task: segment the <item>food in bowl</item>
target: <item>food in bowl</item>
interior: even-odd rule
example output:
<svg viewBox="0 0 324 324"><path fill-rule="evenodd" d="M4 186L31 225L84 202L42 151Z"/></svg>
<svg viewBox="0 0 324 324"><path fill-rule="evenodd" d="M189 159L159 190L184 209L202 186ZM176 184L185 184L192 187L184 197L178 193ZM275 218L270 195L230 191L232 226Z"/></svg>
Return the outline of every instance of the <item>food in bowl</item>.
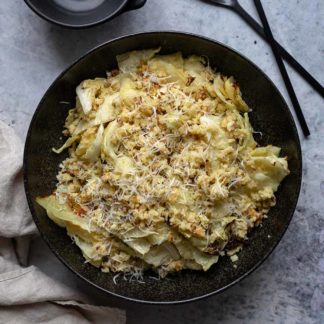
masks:
<svg viewBox="0 0 324 324"><path fill-rule="evenodd" d="M54 152L59 153L68 148L69 156L62 162L57 178L57 187L51 196L37 198L37 202L46 209L48 216L58 225L66 228L69 235L82 252L86 261L106 272L123 272L139 278L143 270L153 269L163 278L169 273L189 269L206 271L218 261L219 256L230 256L234 262L238 253L248 239L248 232L260 224L276 201L274 194L283 178L289 174L287 157L279 157L280 148L271 145L259 147L254 139L248 115L249 108L242 98L239 86L232 77L226 77L210 68L206 59L198 56L183 57L180 52L169 55L159 55L159 48L130 52L117 56L118 69L107 73L107 77L83 81L76 89L76 107L70 110L66 120L64 133L68 138L64 145Z"/></svg>

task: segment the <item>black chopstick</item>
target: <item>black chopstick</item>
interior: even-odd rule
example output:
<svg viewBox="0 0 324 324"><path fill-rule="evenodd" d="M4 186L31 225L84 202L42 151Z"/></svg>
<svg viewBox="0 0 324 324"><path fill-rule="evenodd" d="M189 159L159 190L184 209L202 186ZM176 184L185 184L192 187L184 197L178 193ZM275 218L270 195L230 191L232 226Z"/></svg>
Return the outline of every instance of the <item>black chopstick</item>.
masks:
<svg viewBox="0 0 324 324"><path fill-rule="evenodd" d="M308 82L310 86L312 86L314 90L318 92L324 98L324 88L300 63L282 46L276 41L275 41L279 49L281 55L304 79L304 80ZM245 10L239 3L240 2L235 2L235 6L231 8L244 20L250 25L250 27L254 29L262 38L267 40L264 30L261 25L248 14Z"/></svg>
<svg viewBox="0 0 324 324"><path fill-rule="evenodd" d="M254 0L255 5L263 25L265 34L268 41L271 47L276 60L284 81L298 119L304 135L306 137L310 135L310 131L309 130L298 100L292 85L286 69L281 56L280 56L278 47L275 41L268 22L260 0Z"/></svg>

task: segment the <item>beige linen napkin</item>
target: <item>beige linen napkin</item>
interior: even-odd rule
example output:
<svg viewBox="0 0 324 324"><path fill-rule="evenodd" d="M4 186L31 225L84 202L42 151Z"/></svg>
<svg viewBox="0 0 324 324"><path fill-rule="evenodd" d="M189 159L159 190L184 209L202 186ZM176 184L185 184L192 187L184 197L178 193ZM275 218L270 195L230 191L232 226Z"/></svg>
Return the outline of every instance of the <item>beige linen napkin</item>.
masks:
<svg viewBox="0 0 324 324"><path fill-rule="evenodd" d="M32 236L38 234L28 209L22 182L22 162L23 146L20 140L15 134L12 128L0 121L0 323L75 323L79 324L88 323L98 323L117 324L126 322L126 317L124 311L112 308L95 306L86 304L87 297L55 280L49 277L32 265L27 266L29 243Z"/></svg>

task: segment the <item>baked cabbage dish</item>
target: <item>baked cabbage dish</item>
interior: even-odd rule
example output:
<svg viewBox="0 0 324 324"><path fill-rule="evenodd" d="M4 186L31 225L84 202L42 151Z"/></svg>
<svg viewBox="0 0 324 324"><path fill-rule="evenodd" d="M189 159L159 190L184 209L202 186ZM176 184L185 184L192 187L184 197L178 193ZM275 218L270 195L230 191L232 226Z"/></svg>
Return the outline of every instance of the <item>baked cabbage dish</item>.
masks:
<svg viewBox="0 0 324 324"><path fill-rule="evenodd" d="M237 253L243 246L251 229L259 225L276 201L274 194L282 180L289 172L286 157L279 157L280 148L270 145L260 148L253 137L253 131L248 118L249 108L242 98L239 86L232 77L226 77L210 68L205 58L197 56L183 57L181 53L159 55L159 48L140 51L134 51L117 56L118 68L108 73L106 78L99 78L83 81L76 89L76 107L69 111L63 132L67 137L65 144L54 152L59 153L68 148L69 155L60 166L56 190L50 196L37 198L37 202L46 209L48 215L57 225L65 227L72 240L81 250L86 261L106 272L116 272L140 276L143 270L152 269L162 278L169 273L189 269L207 271L222 256L230 256L233 262L237 260Z"/></svg>

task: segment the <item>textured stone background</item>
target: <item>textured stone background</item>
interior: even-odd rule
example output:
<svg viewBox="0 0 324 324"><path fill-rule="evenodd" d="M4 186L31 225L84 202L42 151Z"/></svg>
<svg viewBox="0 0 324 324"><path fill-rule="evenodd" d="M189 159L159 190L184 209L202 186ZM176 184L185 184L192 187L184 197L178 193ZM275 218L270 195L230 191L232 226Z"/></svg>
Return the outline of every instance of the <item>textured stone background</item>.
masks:
<svg viewBox="0 0 324 324"><path fill-rule="evenodd" d="M33 243L32 261L50 275L89 294L95 303L113 305L126 308L129 323L207 323L324 323L324 124L323 101L299 76L288 67L289 73L312 134L310 138L302 141L304 164L304 179L298 206L292 222L280 245L265 263L254 273L241 283L219 295L199 302L179 306L157 307L128 303L106 296L77 279L56 260L46 246L37 238ZM83 31L69 30L51 25L37 17L21 0L2 0L0 6L0 118L15 128L20 137L24 140L31 117L42 95L57 75L78 57L93 47L109 39L130 33L154 30L180 30L208 36L224 43L243 53L263 69L274 82L291 105L270 48L235 14L226 9L215 7L198 0L149 0L144 8L123 15L103 25ZM286 1L268 0L263 3L276 38L323 84L324 80L324 36L323 32L324 2L320 0L292 0ZM255 17L257 17L252 0L242 0L241 4Z"/></svg>

